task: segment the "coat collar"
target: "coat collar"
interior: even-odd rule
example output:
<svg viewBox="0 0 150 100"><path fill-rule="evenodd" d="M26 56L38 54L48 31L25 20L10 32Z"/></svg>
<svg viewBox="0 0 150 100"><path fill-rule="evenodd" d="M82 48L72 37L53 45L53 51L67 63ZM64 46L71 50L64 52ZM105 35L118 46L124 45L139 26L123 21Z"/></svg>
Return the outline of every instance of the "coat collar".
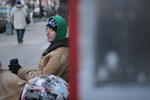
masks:
<svg viewBox="0 0 150 100"><path fill-rule="evenodd" d="M68 38L63 38L65 39L55 40L57 41L52 41L49 47L43 52L42 56L44 56L48 54L50 52L60 47L68 47Z"/></svg>

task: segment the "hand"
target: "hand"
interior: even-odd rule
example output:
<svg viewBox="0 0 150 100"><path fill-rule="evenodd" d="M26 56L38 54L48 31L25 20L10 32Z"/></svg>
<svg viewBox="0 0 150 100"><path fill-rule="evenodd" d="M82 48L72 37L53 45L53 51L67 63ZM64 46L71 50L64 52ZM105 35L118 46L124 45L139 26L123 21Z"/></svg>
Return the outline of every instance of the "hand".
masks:
<svg viewBox="0 0 150 100"><path fill-rule="evenodd" d="M10 62L9 66L8 64L9 69L12 73L17 74L19 69L22 68L19 64L18 61L18 59L14 58L16 59L11 59Z"/></svg>

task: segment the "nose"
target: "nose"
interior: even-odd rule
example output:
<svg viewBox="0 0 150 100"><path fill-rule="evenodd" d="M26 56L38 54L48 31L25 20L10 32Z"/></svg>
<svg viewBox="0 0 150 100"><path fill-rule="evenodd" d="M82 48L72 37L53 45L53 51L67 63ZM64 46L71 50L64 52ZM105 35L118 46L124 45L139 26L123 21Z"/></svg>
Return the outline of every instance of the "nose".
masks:
<svg viewBox="0 0 150 100"><path fill-rule="evenodd" d="M48 30L46 30L46 34L50 34L50 31Z"/></svg>

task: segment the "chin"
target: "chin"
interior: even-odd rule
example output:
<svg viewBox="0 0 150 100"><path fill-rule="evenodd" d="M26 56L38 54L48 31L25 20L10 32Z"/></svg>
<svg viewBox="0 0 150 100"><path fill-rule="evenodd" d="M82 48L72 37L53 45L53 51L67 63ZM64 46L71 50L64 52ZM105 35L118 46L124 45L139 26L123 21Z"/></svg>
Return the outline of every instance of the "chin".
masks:
<svg viewBox="0 0 150 100"><path fill-rule="evenodd" d="M47 39L49 43L50 41L51 43L51 39Z"/></svg>
<svg viewBox="0 0 150 100"><path fill-rule="evenodd" d="M52 40L48 40L48 42L52 42Z"/></svg>

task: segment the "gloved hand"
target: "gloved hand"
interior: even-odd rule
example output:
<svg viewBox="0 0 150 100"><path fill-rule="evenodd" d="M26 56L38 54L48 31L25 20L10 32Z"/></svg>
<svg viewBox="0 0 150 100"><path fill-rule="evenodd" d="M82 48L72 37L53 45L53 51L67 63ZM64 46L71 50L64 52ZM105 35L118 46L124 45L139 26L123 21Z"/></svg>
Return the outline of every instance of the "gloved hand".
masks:
<svg viewBox="0 0 150 100"><path fill-rule="evenodd" d="M9 66L8 64L9 69L12 73L17 74L19 69L21 68L23 68L19 65L18 60L16 57L15 59L11 59L10 62Z"/></svg>

